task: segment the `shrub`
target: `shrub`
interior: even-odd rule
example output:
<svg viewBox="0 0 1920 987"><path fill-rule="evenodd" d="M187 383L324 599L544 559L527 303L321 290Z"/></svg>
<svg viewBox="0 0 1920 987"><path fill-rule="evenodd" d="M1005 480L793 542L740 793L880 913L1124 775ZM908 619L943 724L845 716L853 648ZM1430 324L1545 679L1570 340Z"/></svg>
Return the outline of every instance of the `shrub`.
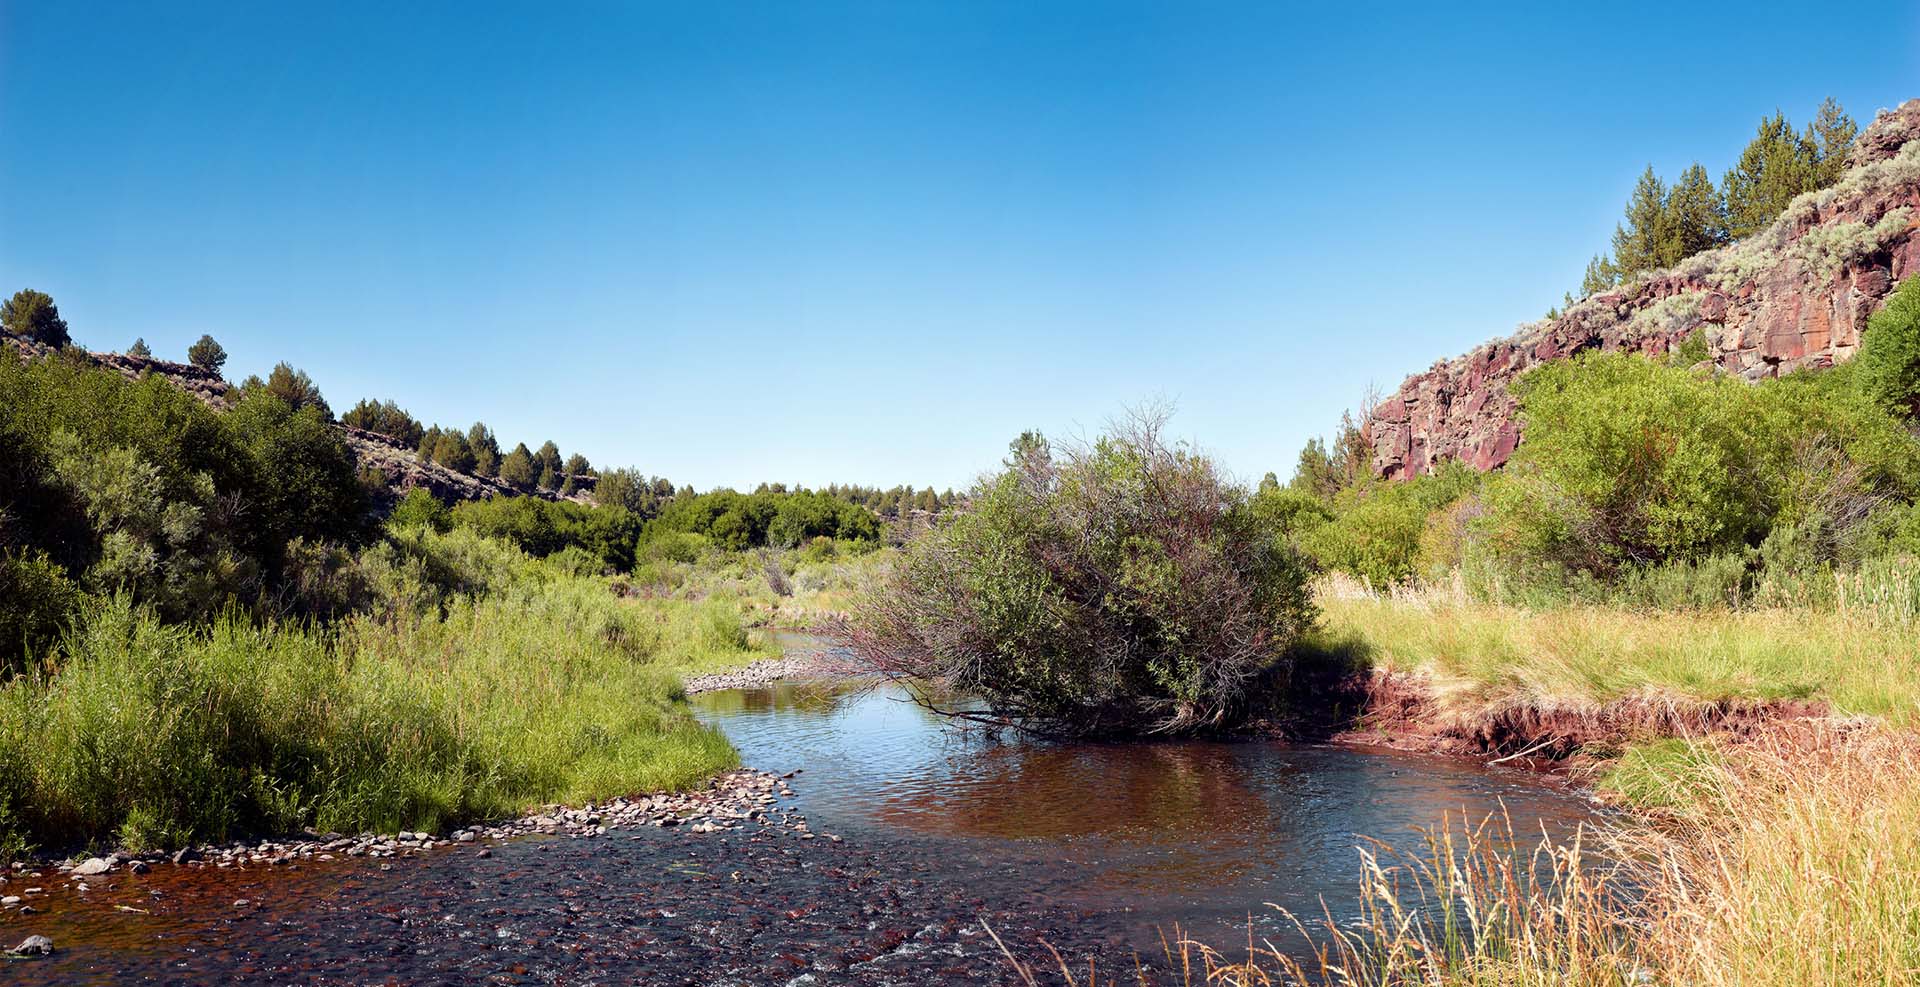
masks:
<svg viewBox="0 0 1920 987"><path fill-rule="evenodd" d="M1224 723L1237 712L1249 681L1285 666L1289 647L1312 619L1304 565L1257 520L1246 492L1223 481L1208 458L1162 440L1160 418L1143 416L1117 426L1090 447L1067 449L1058 461L1040 436L1023 435L1001 473L981 481L972 493L971 510L919 534L888 581L860 603L850 629L857 650L871 665L893 675L946 680L986 698L995 713L1030 728L1067 732L1187 731Z"/></svg>
<svg viewBox="0 0 1920 987"><path fill-rule="evenodd" d="M1910 419L1920 415L1920 275L1904 280L1882 308L1870 318L1855 365L1861 389L1881 408Z"/></svg>
<svg viewBox="0 0 1920 987"><path fill-rule="evenodd" d="M424 526L436 532L444 533L452 527L452 511L429 491L423 488L413 488L397 505L387 521L389 528L401 528L415 526Z"/></svg>
<svg viewBox="0 0 1920 987"><path fill-rule="evenodd" d="M1455 462L1439 471L1397 483L1372 483L1347 487L1336 496L1333 521L1302 529L1297 541L1312 561L1324 569L1342 571L1382 587L1407 581L1419 574L1419 560L1430 514L1461 496L1478 481L1469 469Z"/></svg>
<svg viewBox="0 0 1920 987"><path fill-rule="evenodd" d="M82 596L61 568L43 554L0 553L0 678L33 667L39 659L47 656L79 606Z"/></svg>
<svg viewBox="0 0 1920 987"><path fill-rule="evenodd" d="M542 558L571 546L579 547L600 560L602 565L622 572L633 568L634 547L642 529L639 519L619 507L592 507L570 502L554 502L531 496L513 496L466 502L452 509L453 525L471 529L485 536L505 539L532 555Z"/></svg>

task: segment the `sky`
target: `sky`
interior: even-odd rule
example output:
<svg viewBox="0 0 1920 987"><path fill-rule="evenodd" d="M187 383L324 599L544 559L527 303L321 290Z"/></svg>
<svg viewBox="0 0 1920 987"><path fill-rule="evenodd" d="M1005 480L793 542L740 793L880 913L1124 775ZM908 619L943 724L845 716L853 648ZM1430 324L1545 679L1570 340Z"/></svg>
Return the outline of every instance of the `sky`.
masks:
<svg viewBox="0 0 1920 987"><path fill-rule="evenodd" d="M204 332L225 345L231 380L287 361L311 374L338 412L364 397L393 398L426 423L488 423L506 444L540 442L705 489L770 481L961 487L995 464L1021 430L1087 436L1127 407L1163 400L1178 409L1171 426L1243 478L1290 472L1300 447L1365 395L1543 314L1605 245L1633 182L1648 164L1669 178L1697 159L1717 176L1776 107L1801 124L1831 95L1861 120L1920 93L1920 4L1884 4L1833 21L1800 4L819 3L113 4L0 0L0 285L49 291L83 346L122 350L137 337L174 360Z"/></svg>

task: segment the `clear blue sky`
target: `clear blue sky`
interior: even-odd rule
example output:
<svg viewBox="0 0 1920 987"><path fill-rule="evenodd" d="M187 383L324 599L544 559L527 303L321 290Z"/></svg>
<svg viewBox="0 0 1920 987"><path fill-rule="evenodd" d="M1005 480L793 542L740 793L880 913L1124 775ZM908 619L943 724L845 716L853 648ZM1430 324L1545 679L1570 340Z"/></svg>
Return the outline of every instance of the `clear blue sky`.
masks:
<svg viewBox="0 0 1920 987"><path fill-rule="evenodd" d="M0 0L0 287L49 290L84 345L120 350L138 336L175 359L203 331L227 346L235 379L284 359L312 373L338 411L364 396L393 397L428 423L489 422L506 442L552 439L602 465L631 465L703 488L768 481L965 484L1026 427L1069 434L1156 395L1178 403L1176 426L1245 477L1289 472L1298 448L1362 395L1539 315L1577 280L1646 163L1670 177L1696 157L1717 174L1776 105L1802 123L1830 93L1861 119L1920 92L1920 6L1873 4L1830 18L1803 4L1396 5L931 3L821 4L107 4Z"/></svg>

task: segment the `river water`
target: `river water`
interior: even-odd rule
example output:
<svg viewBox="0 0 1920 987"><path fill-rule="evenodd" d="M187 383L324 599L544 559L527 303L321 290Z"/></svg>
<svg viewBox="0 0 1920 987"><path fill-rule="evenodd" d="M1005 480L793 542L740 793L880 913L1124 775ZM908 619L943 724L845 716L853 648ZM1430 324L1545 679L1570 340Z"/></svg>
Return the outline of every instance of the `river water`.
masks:
<svg viewBox="0 0 1920 987"><path fill-rule="evenodd" d="M1031 958L1043 942L1126 969L1176 921L1201 938L1230 943L1248 931L1284 940L1287 929L1269 902L1307 915L1352 913L1362 835L1412 845L1417 827L1504 811L1520 832L1566 834L1598 810L1551 779L1456 759L1279 742L1049 743L958 731L893 688L793 682L696 696L697 714L726 732L748 766L790 772L797 805L821 839L754 827L714 835L645 828L588 840L527 838L495 846L487 857L468 846L382 863L360 858L241 870L158 866L143 876L122 870L90 880L87 892L47 871L35 914L0 913L0 946L39 932L60 948L54 958L0 963L0 984L792 984L996 984L1016 982L984 931L983 920Z"/></svg>
<svg viewBox="0 0 1920 987"><path fill-rule="evenodd" d="M1421 829L1504 814L1525 840L1566 835L1596 815L1597 807L1556 780L1458 758L1265 740L1128 743L1051 742L960 730L891 683L863 688L799 682L694 697L701 716L723 728L748 765L797 774L798 805L818 830L913 844L989 896L1026 892L1085 911L1088 922L1135 940L1151 941L1173 922L1217 940L1245 933L1250 911L1258 933L1274 934L1287 925L1279 909L1314 918L1325 900L1337 912L1357 899L1363 836L1414 848Z"/></svg>

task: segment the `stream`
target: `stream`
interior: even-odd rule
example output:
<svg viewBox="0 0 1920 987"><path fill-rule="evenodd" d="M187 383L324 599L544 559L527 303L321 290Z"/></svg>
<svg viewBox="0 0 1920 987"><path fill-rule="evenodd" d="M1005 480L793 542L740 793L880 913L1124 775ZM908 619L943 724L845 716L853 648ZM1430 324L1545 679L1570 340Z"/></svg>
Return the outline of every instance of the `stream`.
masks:
<svg viewBox="0 0 1920 987"><path fill-rule="evenodd" d="M1602 811L1558 780L1461 759L1276 741L1050 742L957 729L891 685L784 682L694 696L697 715L727 733L747 766L793 774L790 800L821 839L750 827L707 835L646 827L589 839L527 837L496 845L486 856L467 846L384 863L358 857L243 870L157 866L148 874L104 874L83 893L49 870L34 914L0 913L5 946L35 932L53 938L59 952L41 960L0 961L0 983L117 984L898 984L1015 982L982 922L1031 957L1042 942L1131 971L1134 950L1151 958L1161 932L1177 924L1199 939L1229 944L1249 934L1286 943L1290 928L1274 905L1317 918L1324 902L1338 920L1352 915L1364 835L1411 847L1421 826L1504 811L1518 833L1564 835ZM789 649L817 648L820 642L789 636Z"/></svg>

